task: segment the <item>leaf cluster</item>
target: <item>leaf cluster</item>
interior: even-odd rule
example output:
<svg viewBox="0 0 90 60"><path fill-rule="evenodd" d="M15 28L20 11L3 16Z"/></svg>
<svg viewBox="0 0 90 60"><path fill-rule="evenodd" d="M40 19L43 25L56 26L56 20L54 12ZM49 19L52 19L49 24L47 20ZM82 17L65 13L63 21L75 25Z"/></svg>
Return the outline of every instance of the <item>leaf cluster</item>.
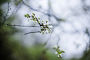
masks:
<svg viewBox="0 0 90 60"><path fill-rule="evenodd" d="M62 49L61 51L59 46L57 47L52 48L55 49L57 53L58 57L62 58L61 57L61 54L64 53L65 53Z"/></svg>
<svg viewBox="0 0 90 60"><path fill-rule="evenodd" d="M30 20L31 20L36 23L40 26L40 33L44 34L46 31L46 33L50 33L51 31L50 27L49 29L48 21L43 22L45 21L40 21L40 18L37 18L33 12L32 15L27 14L23 15Z"/></svg>

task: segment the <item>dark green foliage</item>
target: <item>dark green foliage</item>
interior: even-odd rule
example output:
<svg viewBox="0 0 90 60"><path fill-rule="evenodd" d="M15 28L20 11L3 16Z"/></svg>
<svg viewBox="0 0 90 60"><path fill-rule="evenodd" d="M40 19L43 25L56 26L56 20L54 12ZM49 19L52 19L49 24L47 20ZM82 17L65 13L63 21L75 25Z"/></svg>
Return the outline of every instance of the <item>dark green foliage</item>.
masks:
<svg viewBox="0 0 90 60"><path fill-rule="evenodd" d="M11 47L10 46L9 39L10 41L10 37L14 32L15 34L15 28L13 31L11 27L7 27L6 25L2 25L3 19L3 14L1 9L0 11L1 14L0 19L0 60L10 60L14 59L10 56L12 56L12 52L13 52ZM14 39L13 38L13 40L14 40Z"/></svg>
<svg viewBox="0 0 90 60"><path fill-rule="evenodd" d="M29 52L32 56L32 60L61 60L57 58L57 56L44 47L42 44L37 44L39 45L36 45L28 49Z"/></svg>
<svg viewBox="0 0 90 60"><path fill-rule="evenodd" d="M90 50L86 51L85 50L84 54L80 60L90 60Z"/></svg>
<svg viewBox="0 0 90 60"><path fill-rule="evenodd" d="M10 0L0 0L0 5L8 1Z"/></svg>

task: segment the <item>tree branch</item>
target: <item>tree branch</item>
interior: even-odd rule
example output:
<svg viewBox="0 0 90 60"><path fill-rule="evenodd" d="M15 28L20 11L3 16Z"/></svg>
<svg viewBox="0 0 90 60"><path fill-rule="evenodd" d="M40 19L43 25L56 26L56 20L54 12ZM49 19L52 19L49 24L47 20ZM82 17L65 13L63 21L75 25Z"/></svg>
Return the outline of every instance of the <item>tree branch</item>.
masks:
<svg viewBox="0 0 90 60"><path fill-rule="evenodd" d="M8 3L8 9L6 14L5 15L4 17L3 15L3 19L4 19L2 23L3 26L6 21L6 18L8 15L10 8L9 10L10 6L9 8L9 1Z"/></svg>
<svg viewBox="0 0 90 60"><path fill-rule="evenodd" d="M29 5L27 4L22 0L22 3L29 8L34 11L40 12L41 13L47 16L54 17L55 19L61 21L59 20L63 21L61 20L63 19L59 18L53 14L49 13L45 13L45 11L41 11L37 9L33 8Z"/></svg>
<svg viewBox="0 0 90 60"><path fill-rule="evenodd" d="M23 34L26 35L32 33L40 33L40 31L35 31L37 32L30 32Z"/></svg>
<svg viewBox="0 0 90 60"><path fill-rule="evenodd" d="M7 24L7 26L13 26L24 27L40 27L38 26L29 26L19 25L15 25Z"/></svg>

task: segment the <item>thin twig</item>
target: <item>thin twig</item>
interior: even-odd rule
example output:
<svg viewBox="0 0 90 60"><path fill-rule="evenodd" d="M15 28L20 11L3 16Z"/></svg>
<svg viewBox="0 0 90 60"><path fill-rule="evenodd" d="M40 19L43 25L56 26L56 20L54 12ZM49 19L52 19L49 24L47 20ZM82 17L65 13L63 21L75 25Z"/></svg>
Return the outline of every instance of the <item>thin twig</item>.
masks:
<svg viewBox="0 0 90 60"><path fill-rule="evenodd" d="M39 26L27 26L23 25L11 24L5 24L8 26L12 26L23 27L41 27ZM56 25L48 24L48 26L58 26Z"/></svg>
<svg viewBox="0 0 90 60"><path fill-rule="evenodd" d="M30 32L23 34L26 35L32 33L40 33L40 31L35 31L37 32Z"/></svg>
<svg viewBox="0 0 90 60"><path fill-rule="evenodd" d="M7 26L13 26L24 27L40 27L38 26L29 26L19 25L15 25L7 24Z"/></svg>

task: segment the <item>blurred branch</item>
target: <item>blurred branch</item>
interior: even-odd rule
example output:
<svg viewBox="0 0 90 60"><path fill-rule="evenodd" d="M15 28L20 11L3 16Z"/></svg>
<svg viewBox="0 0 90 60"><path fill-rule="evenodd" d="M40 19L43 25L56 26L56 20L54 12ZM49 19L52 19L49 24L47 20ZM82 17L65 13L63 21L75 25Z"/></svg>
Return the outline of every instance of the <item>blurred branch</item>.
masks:
<svg viewBox="0 0 90 60"><path fill-rule="evenodd" d="M15 25L7 24L7 26L13 26L24 27L41 27L39 26L29 26L19 25Z"/></svg>
<svg viewBox="0 0 90 60"><path fill-rule="evenodd" d="M7 17L10 10L9 1L8 3L8 9L6 15Z"/></svg>
<svg viewBox="0 0 90 60"><path fill-rule="evenodd" d="M40 31L36 31L34 32L30 32L23 34L26 35L32 33L40 33Z"/></svg>
<svg viewBox="0 0 90 60"><path fill-rule="evenodd" d="M15 15L22 5L22 2L20 3L16 6L12 12L13 13L9 16Z"/></svg>
<svg viewBox="0 0 90 60"><path fill-rule="evenodd" d="M3 19L4 19L2 23L3 26L6 21L6 19L10 10L9 1L8 3L8 9L5 15L4 17L3 15Z"/></svg>
<svg viewBox="0 0 90 60"><path fill-rule="evenodd" d="M48 14L51 14L51 4L50 0L48 0ZM48 20L51 21L51 17L50 19L51 15L48 15Z"/></svg>
<svg viewBox="0 0 90 60"><path fill-rule="evenodd" d="M48 13L45 13L45 11L41 11L32 7L26 3L22 0L22 3L29 8L34 11L35 11L39 12L45 15L50 17L54 17L56 20L62 21L62 19L57 17L56 15Z"/></svg>
<svg viewBox="0 0 90 60"><path fill-rule="evenodd" d="M86 4L86 1L88 0L81 0L82 3L82 7L85 13L89 13L87 12L90 11L90 6Z"/></svg>
<svg viewBox="0 0 90 60"><path fill-rule="evenodd" d="M59 35L57 35L58 39L57 44L58 47L59 45L60 38Z"/></svg>
<svg viewBox="0 0 90 60"><path fill-rule="evenodd" d="M10 2L8 2L8 8L6 13L3 17L3 20L2 25L4 25L8 17L13 16L11 15L15 15L15 14L21 6L23 4L17 4L19 5L15 7L10 15L8 16L9 11L11 10L10 6Z"/></svg>
<svg viewBox="0 0 90 60"><path fill-rule="evenodd" d="M41 27L39 26L30 26L20 25L12 24L14 25L10 24L5 24L8 26L13 26L24 27ZM56 26L58 25L47 24L50 26Z"/></svg>
<svg viewBox="0 0 90 60"><path fill-rule="evenodd" d="M89 39L89 41L86 47L89 48L90 51L90 34L88 29L87 27L85 33L88 35Z"/></svg>

